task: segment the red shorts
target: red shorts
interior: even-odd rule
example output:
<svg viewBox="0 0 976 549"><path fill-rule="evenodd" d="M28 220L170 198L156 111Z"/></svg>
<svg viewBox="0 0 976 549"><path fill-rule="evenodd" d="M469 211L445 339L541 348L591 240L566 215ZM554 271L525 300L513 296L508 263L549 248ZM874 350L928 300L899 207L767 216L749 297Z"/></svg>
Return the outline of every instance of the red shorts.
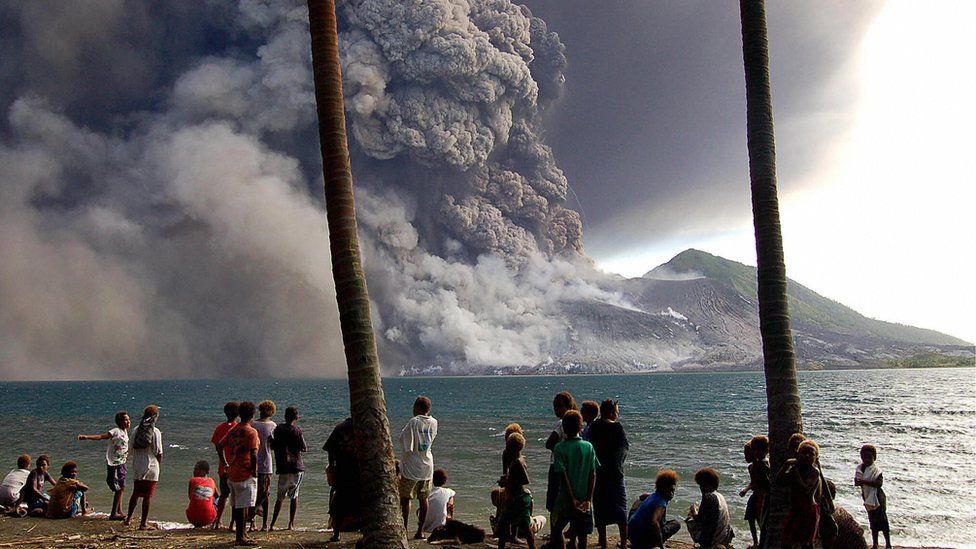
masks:
<svg viewBox="0 0 976 549"><path fill-rule="evenodd" d="M157 485L157 481L141 480L135 480L134 484L133 497L138 497L151 498L154 494Z"/></svg>

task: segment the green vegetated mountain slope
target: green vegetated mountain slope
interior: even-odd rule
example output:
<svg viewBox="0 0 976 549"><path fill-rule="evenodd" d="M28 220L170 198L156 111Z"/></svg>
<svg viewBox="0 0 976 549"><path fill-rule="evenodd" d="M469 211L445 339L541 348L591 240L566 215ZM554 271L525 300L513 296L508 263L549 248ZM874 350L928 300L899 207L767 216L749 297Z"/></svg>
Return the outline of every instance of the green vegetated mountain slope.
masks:
<svg viewBox="0 0 976 549"><path fill-rule="evenodd" d="M863 335L871 335L900 342L933 345L973 345L964 340L932 330L869 318L840 303L825 297L791 279L787 281L791 318L795 328L817 328L833 332ZM644 277L653 278L665 272L668 276L683 274L691 276L699 275L712 280L728 284L749 299L754 300L757 293L757 278L756 268L694 249L683 251L665 264L647 273Z"/></svg>

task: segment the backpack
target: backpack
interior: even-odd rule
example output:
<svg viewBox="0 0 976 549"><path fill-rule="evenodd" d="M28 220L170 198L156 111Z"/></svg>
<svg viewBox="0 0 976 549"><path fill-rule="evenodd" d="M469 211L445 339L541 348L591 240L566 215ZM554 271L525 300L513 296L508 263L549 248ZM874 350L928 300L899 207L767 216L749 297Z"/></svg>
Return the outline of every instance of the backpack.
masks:
<svg viewBox="0 0 976 549"><path fill-rule="evenodd" d="M155 416L142 419L133 436L132 447L136 449L140 449L149 448L152 442L154 431Z"/></svg>

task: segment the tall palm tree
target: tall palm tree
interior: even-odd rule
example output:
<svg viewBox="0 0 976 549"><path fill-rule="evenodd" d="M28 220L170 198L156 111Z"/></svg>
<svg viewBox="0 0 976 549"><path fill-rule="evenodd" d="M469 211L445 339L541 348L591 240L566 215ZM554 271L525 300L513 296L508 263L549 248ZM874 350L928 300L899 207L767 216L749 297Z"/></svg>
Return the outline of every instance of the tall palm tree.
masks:
<svg viewBox="0 0 976 549"><path fill-rule="evenodd" d="M771 445L771 469L777 472L785 459L787 442L791 434L802 431L800 399L796 378L796 367L787 296L787 286L777 193L774 134L769 73L768 46L764 0L740 0L740 4L747 103L747 134L752 201L757 253L759 313L766 383L768 428ZM769 511L764 528L763 547L779 547L782 521L786 514L787 500L785 490L774 487L771 493Z"/></svg>
<svg viewBox="0 0 976 549"><path fill-rule="evenodd" d="M347 144L334 0L308 0L313 69L331 254L342 334L347 364L351 406L359 462L361 495L364 512L364 546L368 548L408 548L396 490L394 454L370 312L370 306L359 249L349 154Z"/></svg>

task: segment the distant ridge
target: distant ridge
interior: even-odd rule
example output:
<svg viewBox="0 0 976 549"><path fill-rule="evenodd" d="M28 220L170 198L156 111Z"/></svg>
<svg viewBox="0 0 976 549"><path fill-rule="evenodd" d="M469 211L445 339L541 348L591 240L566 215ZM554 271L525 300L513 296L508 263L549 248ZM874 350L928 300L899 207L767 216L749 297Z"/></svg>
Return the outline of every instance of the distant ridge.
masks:
<svg viewBox="0 0 976 549"><path fill-rule="evenodd" d="M964 340L932 330L878 320L867 317L844 305L821 295L793 280L788 278L788 291L791 319L794 324L814 325L837 331L868 334L903 342L936 345L973 345ZM662 274L699 274L710 279L727 283L746 296L755 296L757 292L757 268L694 249L688 249L678 254L668 262L646 273L643 277L652 279Z"/></svg>

